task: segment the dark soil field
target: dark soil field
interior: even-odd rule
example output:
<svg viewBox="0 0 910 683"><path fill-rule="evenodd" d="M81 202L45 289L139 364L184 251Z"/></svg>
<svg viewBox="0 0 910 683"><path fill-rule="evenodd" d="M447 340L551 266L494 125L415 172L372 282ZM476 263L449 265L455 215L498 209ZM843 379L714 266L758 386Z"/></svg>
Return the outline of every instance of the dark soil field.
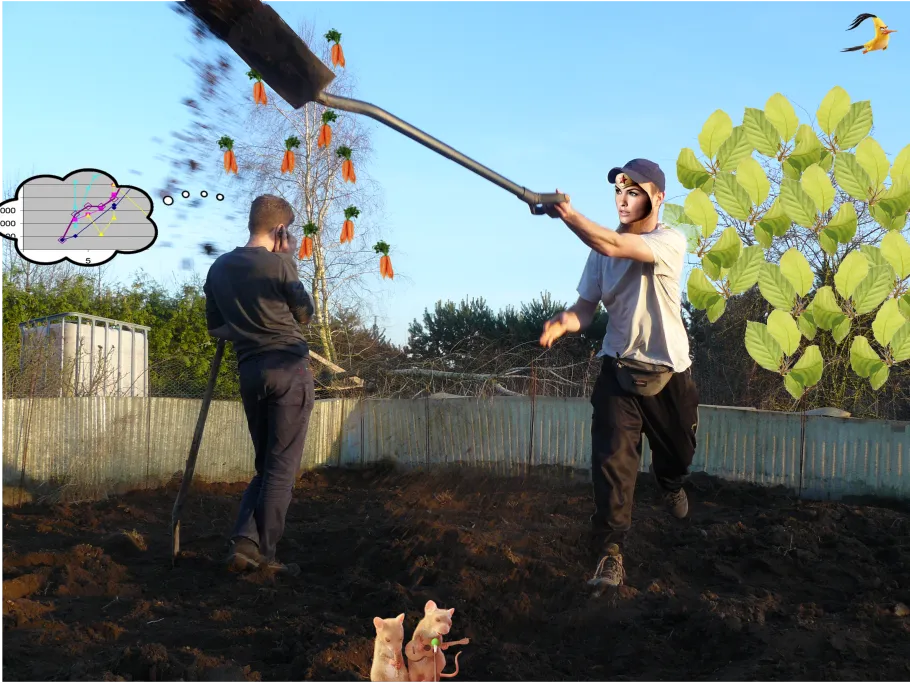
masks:
<svg viewBox="0 0 910 683"><path fill-rule="evenodd" d="M459 680L909 680L910 672L910 518L896 507L799 502L779 491L696 477L689 484L692 518L680 524L665 513L649 478L639 479L633 535L626 553L627 583L614 602L592 598L586 582L595 566L585 543L591 485L559 473L501 479L477 473L403 473L381 467L365 470L308 472L298 484L280 557L301 564L303 574L295 579L259 573L238 576L222 568L226 537L243 485L196 485L188 503L182 536L185 553L177 568L171 568L169 519L177 488L135 492L98 503L4 508L3 563L3 679L8 680L368 680L372 657L373 619L405 613L408 639L428 598L456 611L450 639L471 638L470 644L447 651L450 673L452 656L461 649Z"/></svg>

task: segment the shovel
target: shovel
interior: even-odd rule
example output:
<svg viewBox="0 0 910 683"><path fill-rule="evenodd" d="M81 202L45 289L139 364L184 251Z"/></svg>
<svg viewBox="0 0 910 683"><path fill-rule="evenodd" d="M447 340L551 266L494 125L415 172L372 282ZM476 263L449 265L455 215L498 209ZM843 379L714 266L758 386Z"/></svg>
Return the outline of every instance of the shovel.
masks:
<svg viewBox="0 0 910 683"><path fill-rule="evenodd" d="M213 393L225 347L225 339L218 339L215 354L211 363L210 372L188 457L186 462L184 475L181 484L172 512L172 549L171 553L172 565L176 564L180 551L180 527L183 508L192 482L197 458Z"/></svg>
<svg viewBox="0 0 910 683"><path fill-rule="evenodd" d="M311 101L328 107L371 117L472 171L516 196L529 205L532 214L559 217L552 205L566 201L565 195L557 193L536 193L518 185L404 121L370 103L329 94L323 91L335 79L335 74L312 53L301 39L272 8L257 0L187 0L181 3L181 11L187 10L213 34L225 42L252 68L258 71L264 81L296 110Z"/></svg>

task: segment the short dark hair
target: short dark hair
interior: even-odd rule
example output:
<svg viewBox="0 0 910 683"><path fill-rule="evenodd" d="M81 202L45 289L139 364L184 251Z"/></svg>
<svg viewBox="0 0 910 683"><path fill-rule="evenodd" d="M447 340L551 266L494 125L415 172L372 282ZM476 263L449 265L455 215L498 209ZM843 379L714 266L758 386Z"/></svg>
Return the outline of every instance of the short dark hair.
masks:
<svg viewBox="0 0 910 683"><path fill-rule="evenodd" d="M293 222L295 215L291 205L284 199L275 195L263 194L254 199L250 209L248 227L251 235L267 233L279 224L289 225Z"/></svg>

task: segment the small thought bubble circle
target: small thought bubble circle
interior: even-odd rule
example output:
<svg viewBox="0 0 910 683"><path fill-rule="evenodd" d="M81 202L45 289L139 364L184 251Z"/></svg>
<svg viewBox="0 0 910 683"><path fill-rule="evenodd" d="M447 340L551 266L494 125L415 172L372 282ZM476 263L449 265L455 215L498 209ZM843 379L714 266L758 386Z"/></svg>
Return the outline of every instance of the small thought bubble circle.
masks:
<svg viewBox="0 0 910 683"><path fill-rule="evenodd" d="M174 199L171 195L167 195L162 198L163 203L169 206L174 204ZM191 193L187 190L183 190L180 195L184 198L189 198ZM218 193L214 197L219 201L223 201L225 197L222 193ZM205 190L200 191L200 196L204 198L208 197L209 193Z"/></svg>

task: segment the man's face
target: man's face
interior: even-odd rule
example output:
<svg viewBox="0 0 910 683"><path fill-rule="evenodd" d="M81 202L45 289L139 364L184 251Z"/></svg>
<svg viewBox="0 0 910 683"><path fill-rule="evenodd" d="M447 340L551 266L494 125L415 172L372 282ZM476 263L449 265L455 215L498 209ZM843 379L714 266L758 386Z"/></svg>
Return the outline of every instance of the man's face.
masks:
<svg viewBox="0 0 910 683"><path fill-rule="evenodd" d="M645 218L651 211L651 202L646 192L627 176L621 174L616 178L615 197L617 210L622 224L629 225Z"/></svg>

